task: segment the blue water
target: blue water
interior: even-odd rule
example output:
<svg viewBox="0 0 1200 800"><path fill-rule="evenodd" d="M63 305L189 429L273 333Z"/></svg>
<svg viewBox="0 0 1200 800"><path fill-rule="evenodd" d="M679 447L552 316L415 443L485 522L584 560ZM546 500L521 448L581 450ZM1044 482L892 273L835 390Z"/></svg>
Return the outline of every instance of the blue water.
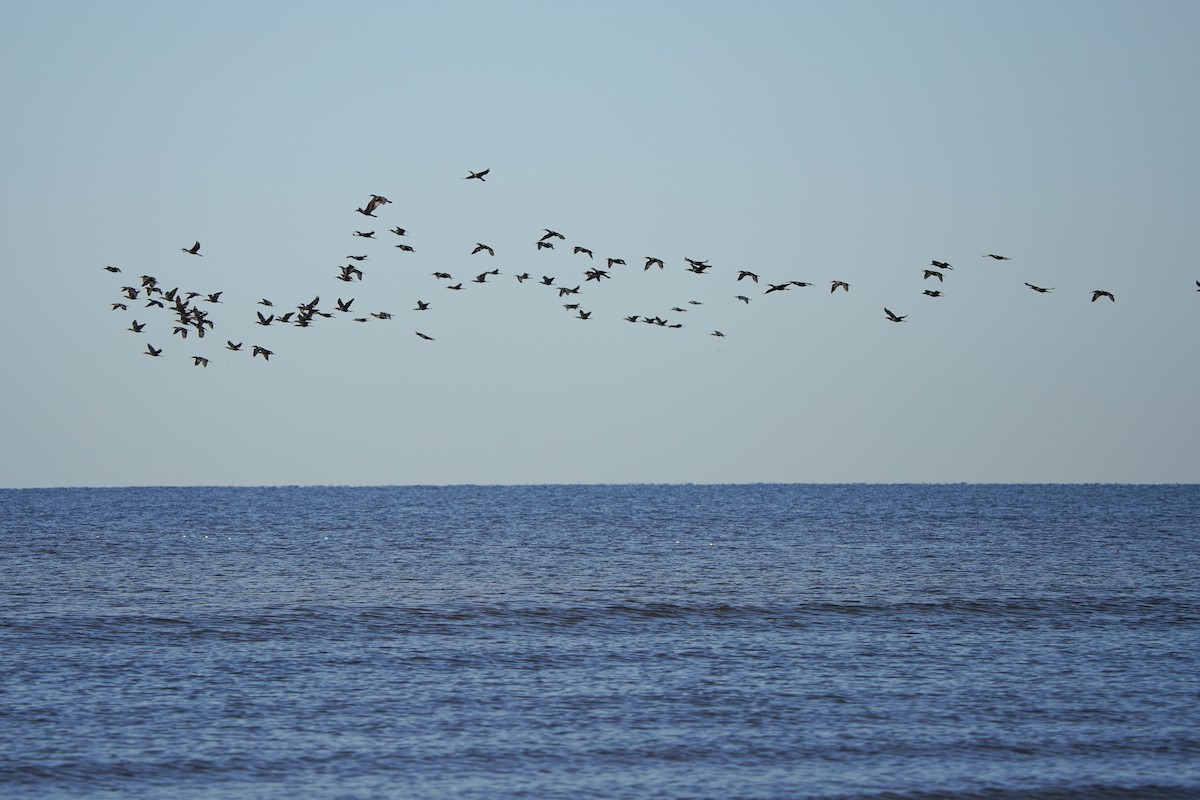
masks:
<svg viewBox="0 0 1200 800"><path fill-rule="evenodd" d="M711 798L982 798L1200 798L1200 488L1193 486L751 486L701 486L95 489L0 490L0 798Z"/></svg>

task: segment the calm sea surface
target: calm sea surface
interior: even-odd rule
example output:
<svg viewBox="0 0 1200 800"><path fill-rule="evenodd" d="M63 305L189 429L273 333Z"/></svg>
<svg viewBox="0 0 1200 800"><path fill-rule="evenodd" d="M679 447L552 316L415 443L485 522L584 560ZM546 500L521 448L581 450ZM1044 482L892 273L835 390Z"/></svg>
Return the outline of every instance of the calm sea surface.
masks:
<svg viewBox="0 0 1200 800"><path fill-rule="evenodd" d="M748 798L1009 799L1200 798L1200 486L752 485L326 488L184 488L0 491L0 798Z"/></svg>

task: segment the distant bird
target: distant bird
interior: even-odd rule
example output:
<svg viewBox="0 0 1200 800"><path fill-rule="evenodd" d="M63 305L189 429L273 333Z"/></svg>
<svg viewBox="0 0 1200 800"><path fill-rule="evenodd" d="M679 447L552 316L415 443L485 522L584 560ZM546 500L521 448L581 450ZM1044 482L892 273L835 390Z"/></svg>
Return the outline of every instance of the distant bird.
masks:
<svg viewBox="0 0 1200 800"><path fill-rule="evenodd" d="M1200 291L1200 280L1198 280L1197 282L1196 280L1197 287L1198 287L1196 291Z"/></svg>
<svg viewBox="0 0 1200 800"><path fill-rule="evenodd" d="M577 286L573 288L562 287L558 287L559 296L561 297L567 295L578 294L581 287Z"/></svg>
<svg viewBox="0 0 1200 800"><path fill-rule="evenodd" d="M1052 288L1048 288L1037 286L1027 282L1025 282L1025 285L1035 292L1042 293L1048 293L1054 290Z"/></svg>
<svg viewBox="0 0 1200 800"><path fill-rule="evenodd" d="M700 301L694 300L690 300L689 299L688 304L693 305L700 305L704 304Z"/></svg>
<svg viewBox="0 0 1200 800"><path fill-rule="evenodd" d="M485 283L488 275L491 273L485 272L476 276L473 280L473 282L481 283Z"/></svg>
<svg viewBox="0 0 1200 800"><path fill-rule="evenodd" d="M785 291L791 289L791 282L779 284L768 284L769 288L763 293L766 294L779 291Z"/></svg>
<svg viewBox="0 0 1200 800"><path fill-rule="evenodd" d="M580 310L578 312L578 318L585 320L590 318L592 312L588 311Z"/></svg>
<svg viewBox="0 0 1200 800"><path fill-rule="evenodd" d="M184 252L202 257L202 255L198 252L200 248L200 244L197 240L192 247L188 248L179 248Z"/></svg>
<svg viewBox="0 0 1200 800"><path fill-rule="evenodd" d="M697 274L705 274L705 270L711 268L711 265L700 263L695 263L690 266L687 271Z"/></svg>
<svg viewBox="0 0 1200 800"><path fill-rule="evenodd" d="M201 366L205 368L208 367L209 359L205 357L192 355L195 366Z"/></svg>
<svg viewBox="0 0 1200 800"><path fill-rule="evenodd" d="M145 307L149 307L154 306L160 308L165 308L164 304L160 301L153 299L148 299L147 304L146 302Z"/></svg>
<svg viewBox="0 0 1200 800"><path fill-rule="evenodd" d="M273 303L267 299L263 298L257 304L262 305L268 307L273 307Z"/></svg>
<svg viewBox="0 0 1200 800"><path fill-rule="evenodd" d="M923 294L927 296L935 298L944 296L942 292L938 290L924 290Z"/></svg>
<svg viewBox="0 0 1200 800"><path fill-rule="evenodd" d="M162 348L154 348L153 345L148 343L147 346L147 350L144 354L154 357L159 357L162 353Z"/></svg>
<svg viewBox="0 0 1200 800"><path fill-rule="evenodd" d="M662 259L651 257L646 257L646 262L644 267L644 271L649 269L651 266L656 265L661 269L664 269L664 263Z"/></svg>
<svg viewBox="0 0 1200 800"><path fill-rule="evenodd" d="M471 252L472 255L478 253L482 251L487 251L490 256L494 256L494 249L486 244L480 243L477 242L475 248Z"/></svg>
<svg viewBox="0 0 1200 800"><path fill-rule="evenodd" d="M371 317L381 320L389 320L393 318L392 314L388 312L371 312Z"/></svg>
<svg viewBox="0 0 1200 800"><path fill-rule="evenodd" d="M543 240L539 240L536 244L538 250L547 249L554 249L553 243Z"/></svg>
<svg viewBox="0 0 1200 800"><path fill-rule="evenodd" d="M718 337L724 337L725 335L724 333L719 330L714 330L710 335Z"/></svg>
<svg viewBox="0 0 1200 800"><path fill-rule="evenodd" d="M417 306L412 310L418 311L422 311L426 310L430 307L430 303L425 301L417 300Z"/></svg>
<svg viewBox="0 0 1200 800"><path fill-rule="evenodd" d="M375 233L374 231L364 232L358 231L354 231L352 235L356 237L367 238L374 238Z"/></svg>
<svg viewBox="0 0 1200 800"><path fill-rule="evenodd" d="M417 331L416 330L415 334L422 339L430 341L434 341L433 337L431 337L421 332Z"/></svg>
<svg viewBox="0 0 1200 800"><path fill-rule="evenodd" d="M392 202L383 196L376 195L372 195L365 209L355 209L358 211L368 216L375 216L372 212L380 206Z"/></svg>
<svg viewBox="0 0 1200 800"><path fill-rule="evenodd" d="M401 228L397 226L389 230L393 233L397 235L402 236L406 235L406 229Z"/></svg>
<svg viewBox="0 0 1200 800"><path fill-rule="evenodd" d="M574 246L573 251L574 254L585 253L589 258L593 258L593 253L590 249L580 246Z"/></svg>
<svg viewBox="0 0 1200 800"><path fill-rule="evenodd" d="M274 319L274 315L265 316L260 312L256 312L258 319L257 324L265 326L269 326Z"/></svg>
<svg viewBox="0 0 1200 800"><path fill-rule="evenodd" d="M462 290L463 286L461 282L454 285L450 285L445 288L452 290Z"/></svg>
<svg viewBox="0 0 1200 800"><path fill-rule="evenodd" d="M544 229L545 233L541 239L542 242L551 238L557 238L565 241L565 236L557 232L550 229Z"/></svg>
<svg viewBox="0 0 1200 800"><path fill-rule="evenodd" d="M125 303L117 302L111 304L111 310L119 310L124 311L128 310L128 306Z"/></svg>
<svg viewBox="0 0 1200 800"><path fill-rule="evenodd" d="M111 273L119 273L121 272L120 268L113 266L105 266L103 269Z"/></svg>
<svg viewBox="0 0 1200 800"><path fill-rule="evenodd" d="M839 288L841 288L848 293L850 287L848 283L843 281L837 280L833 280L831 283L831 288L830 292L832 293Z"/></svg>
<svg viewBox="0 0 1200 800"><path fill-rule="evenodd" d="M789 281L790 284L801 288L806 287L812 286L812 283L806 282L791 280L793 281Z"/></svg>
<svg viewBox="0 0 1200 800"><path fill-rule="evenodd" d="M549 286L553 285L555 278L550 276L543 276L541 280L541 284L544 285Z"/></svg>
<svg viewBox="0 0 1200 800"><path fill-rule="evenodd" d="M621 265L623 266L627 264L623 259L617 258L607 258L607 267L611 269L614 265Z"/></svg>
<svg viewBox="0 0 1200 800"><path fill-rule="evenodd" d="M227 340L226 349L236 352L241 350L243 343L239 343L235 344L231 340Z"/></svg>
<svg viewBox="0 0 1200 800"><path fill-rule="evenodd" d="M338 297L337 302L337 310L343 312L349 312L351 306L354 301L354 297L349 300L345 301Z"/></svg>
<svg viewBox="0 0 1200 800"><path fill-rule="evenodd" d="M357 261L363 261L368 259L368 255L358 255L360 256L353 255L349 255L345 258Z"/></svg>
<svg viewBox="0 0 1200 800"><path fill-rule="evenodd" d="M180 337L186 339L188 334L188 328L180 326L173 327L173 335L176 334L182 336Z"/></svg>
<svg viewBox="0 0 1200 800"><path fill-rule="evenodd" d="M744 270L740 270L738 274L737 281L740 281L744 278L750 278L753 282L758 283L759 279L758 275L750 271Z"/></svg>
<svg viewBox="0 0 1200 800"><path fill-rule="evenodd" d="M1092 302L1094 302L1101 297L1107 297L1110 301L1115 302L1115 298L1113 294L1107 291L1101 290L1094 290L1092 294Z"/></svg>
<svg viewBox="0 0 1200 800"><path fill-rule="evenodd" d="M742 295L737 295L736 299L746 304L749 304L750 298L746 296Z"/></svg>
<svg viewBox="0 0 1200 800"><path fill-rule="evenodd" d="M490 167L479 172L469 171L469 174L462 179L475 179L485 182L485 177L490 171Z"/></svg>
<svg viewBox="0 0 1200 800"><path fill-rule="evenodd" d="M941 283L944 279L943 273L935 270L925 269L923 279L928 279L932 277L937 278Z"/></svg>
<svg viewBox="0 0 1200 800"><path fill-rule="evenodd" d="M265 361L269 361L269 357L275 353L261 346L254 345L253 347L252 358L261 355Z"/></svg>
<svg viewBox="0 0 1200 800"><path fill-rule="evenodd" d="M696 260L685 256L685 259L691 267L708 266L708 260Z"/></svg>
<svg viewBox="0 0 1200 800"><path fill-rule="evenodd" d="M359 208L355 209L357 212L366 216L373 217L378 216L373 213L373 207L369 203L367 209Z"/></svg>
<svg viewBox="0 0 1200 800"><path fill-rule="evenodd" d="M529 272L525 272L520 274L514 275L519 283L523 283L526 280L530 278Z"/></svg>
<svg viewBox="0 0 1200 800"><path fill-rule="evenodd" d="M438 279L452 279L452 277L449 273L441 272L436 272L431 274Z"/></svg>
<svg viewBox="0 0 1200 800"><path fill-rule="evenodd" d="M224 293L220 291L207 295L206 301L210 303L220 303L219 297Z"/></svg>
<svg viewBox="0 0 1200 800"><path fill-rule="evenodd" d="M890 321L899 323L904 321L907 315L897 315L893 312L885 307L884 310L888 320Z"/></svg>
<svg viewBox="0 0 1200 800"><path fill-rule="evenodd" d="M624 317L625 320L631 322L637 322L639 318L637 314L629 316Z"/></svg>
<svg viewBox="0 0 1200 800"><path fill-rule="evenodd" d="M995 260L1010 260L1010 258L1006 256L994 254L993 253L989 253L982 256L991 258Z"/></svg>
<svg viewBox="0 0 1200 800"><path fill-rule="evenodd" d="M134 319L131 324L128 330L137 333L141 333L147 323L138 323L136 319Z"/></svg>
<svg viewBox="0 0 1200 800"><path fill-rule="evenodd" d="M412 246L405 244L398 244L393 247L401 250L403 252L416 252Z"/></svg>
<svg viewBox="0 0 1200 800"><path fill-rule="evenodd" d="M943 262L935 260L930 261L931 265L940 269L949 270L953 270L953 266L947 262Z"/></svg>
<svg viewBox="0 0 1200 800"><path fill-rule="evenodd" d="M598 282L602 279L612 279L607 270L592 269L585 272L586 281L594 280Z"/></svg>

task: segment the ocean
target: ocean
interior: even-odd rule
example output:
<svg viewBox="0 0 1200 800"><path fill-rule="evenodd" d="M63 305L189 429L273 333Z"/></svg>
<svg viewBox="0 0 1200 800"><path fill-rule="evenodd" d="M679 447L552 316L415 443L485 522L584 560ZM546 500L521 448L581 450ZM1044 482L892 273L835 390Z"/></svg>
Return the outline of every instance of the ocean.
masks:
<svg viewBox="0 0 1200 800"><path fill-rule="evenodd" d="M1200 486L1044 485L616 485L538 486L187 488L0 490L0 798L94 798L443 798L490 800L505 798L812 798L844 800L1200 798Z"/></svg>

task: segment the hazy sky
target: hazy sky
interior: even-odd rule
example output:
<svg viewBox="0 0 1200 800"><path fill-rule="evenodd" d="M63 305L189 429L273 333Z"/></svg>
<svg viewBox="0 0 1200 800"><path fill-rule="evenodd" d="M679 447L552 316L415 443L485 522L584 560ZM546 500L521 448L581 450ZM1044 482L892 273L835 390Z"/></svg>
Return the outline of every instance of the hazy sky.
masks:
<svg viewBox="0 0 1200 800"><path fill-rule="evenodd" d="M0 486L663 482L1200 482L1200 265L1196 256L1200 198L1200 5L1192 2L688 2L402 3L0 3L2 115L0 362L4 372ZM137 301L109 309L145 273L183 291L222 292L205 339L173 335L172 314ZM353 310L302 328L254 324L262 297L284 312L319 295L322 311L353 296ZM335 280L348 255L368 255L361 283ZM392 199L371 220L355 212L374 193ZM599 283L583 276L611 257L626 260ZM952 263L942 283L922 277L932 259ZM545 227L565 235L552 251L534 247ZM541 276L582 291L560 298ZM688 273L686 257L711 263L705 275ZM812 282L767 296L768 283ZM661 316L682 329L643 323L640 316ZM254 344L275 352L269 363L249 354ZM646 256L662 257L667 268L643 271ZM199 239L203 258L180 252ZM489 167L486 183L462 178Z"/></svg>

